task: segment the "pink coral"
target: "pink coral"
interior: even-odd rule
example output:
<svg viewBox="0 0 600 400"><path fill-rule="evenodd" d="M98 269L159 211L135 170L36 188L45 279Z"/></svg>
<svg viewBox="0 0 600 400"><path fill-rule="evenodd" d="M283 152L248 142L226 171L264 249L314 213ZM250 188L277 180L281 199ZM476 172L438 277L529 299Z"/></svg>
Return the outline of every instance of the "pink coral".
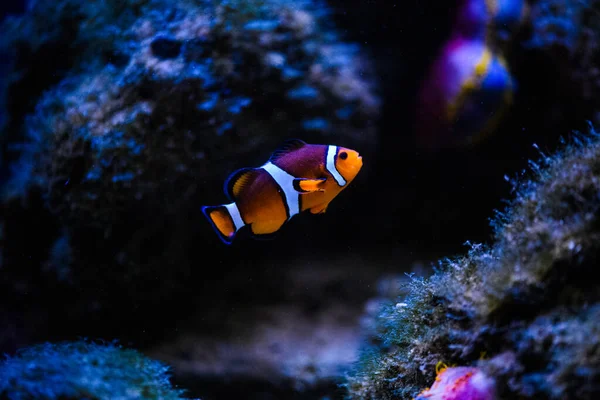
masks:
<svg viewBox="0 0 600 400"><path fill-rule="evenodd" d="M496 398L495 391L495 384L494 380L486 375L476 367L449 367L439 370L435 381L431 388L425 390L420 393L415 400L493 400Z"/></svg>

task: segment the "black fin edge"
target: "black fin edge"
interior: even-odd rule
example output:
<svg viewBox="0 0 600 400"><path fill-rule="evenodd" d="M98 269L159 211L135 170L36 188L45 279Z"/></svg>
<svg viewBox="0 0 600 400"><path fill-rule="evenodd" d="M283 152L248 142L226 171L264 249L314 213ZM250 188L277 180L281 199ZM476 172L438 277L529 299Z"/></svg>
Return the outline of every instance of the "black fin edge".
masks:
<svg viewBox="0 0 600 400"><path fill-rule="evenodd" d="M268 161L272 162L277 160L282 156L294 150L299 149L307 145L307 143L299 139L289 139L284 141L282 145L280 146L273 152Z"/></svg>
<svg viewBox="0 0 600 400"><path fill-rule="evenodd" d="M300 183L302 180L301 178L297 178L293 180L293 186L296 191L300 193L307 193L309 192L304 190L300 187Z"/></svg>
<svg viewBox="0 0 600 400"><path fill-rule="evenodd" d="M210 213L220 208L226 208L223 206L204 206L201 208L203 213L206 217L213 228L216 232L220 240L227 245L231 245L236 234L235 232L231 239L224 235L222 233L215 224L210 216ZM226 213L231 220L232 224L234 224L232 219L228 212Z"/></svg>

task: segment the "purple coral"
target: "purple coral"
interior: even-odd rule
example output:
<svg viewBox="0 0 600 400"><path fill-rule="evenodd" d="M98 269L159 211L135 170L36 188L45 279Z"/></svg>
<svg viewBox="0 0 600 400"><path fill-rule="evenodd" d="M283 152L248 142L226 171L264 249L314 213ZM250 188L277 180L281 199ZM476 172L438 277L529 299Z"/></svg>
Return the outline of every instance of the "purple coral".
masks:
<svg viewBox="0 0 600 400"><path fill-rule="evenodd" d="M441 369L438 373L433 385L419 394L415 400L493 400L496 398L495 391L495 384L494 380L475 367L449 367Z"/></svg>

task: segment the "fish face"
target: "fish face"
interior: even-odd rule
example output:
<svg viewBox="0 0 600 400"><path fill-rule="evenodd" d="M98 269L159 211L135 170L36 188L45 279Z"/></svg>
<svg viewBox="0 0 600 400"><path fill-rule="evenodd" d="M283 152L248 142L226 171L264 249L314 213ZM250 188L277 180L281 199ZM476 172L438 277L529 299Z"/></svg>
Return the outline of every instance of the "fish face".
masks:
<svg viewBox="0 0 600 400"><path fill-rule="evenodd" d="M348 183L352 181L357 175L363 166L363 162L362 158L358 152L354 150L342 147L340 146L337 154L335 167L347 182Z"/></svg>

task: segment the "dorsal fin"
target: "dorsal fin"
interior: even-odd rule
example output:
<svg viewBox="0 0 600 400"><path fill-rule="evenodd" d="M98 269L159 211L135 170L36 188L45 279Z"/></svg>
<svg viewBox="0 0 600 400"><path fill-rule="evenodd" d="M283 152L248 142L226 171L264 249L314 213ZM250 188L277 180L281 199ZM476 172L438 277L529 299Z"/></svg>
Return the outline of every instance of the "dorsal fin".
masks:
<svg viewBox="0 0 600 400"><path fill-rule="evenodd" d="M224 186L224 190L227 195L231 201L235 201L242 189L253 182L255 177L258 175L259 171L254 168L243 168L233 172L227 179Z"/></svg>
<svg viewBox="0 0 600 400"><path fill-rule="evenodd" d="M303 147L308 144L299 139L289 139L284 142L281 146L274 151L269 159L270 163L271 162L275 161L281 157L293 151Z"/></svg>

